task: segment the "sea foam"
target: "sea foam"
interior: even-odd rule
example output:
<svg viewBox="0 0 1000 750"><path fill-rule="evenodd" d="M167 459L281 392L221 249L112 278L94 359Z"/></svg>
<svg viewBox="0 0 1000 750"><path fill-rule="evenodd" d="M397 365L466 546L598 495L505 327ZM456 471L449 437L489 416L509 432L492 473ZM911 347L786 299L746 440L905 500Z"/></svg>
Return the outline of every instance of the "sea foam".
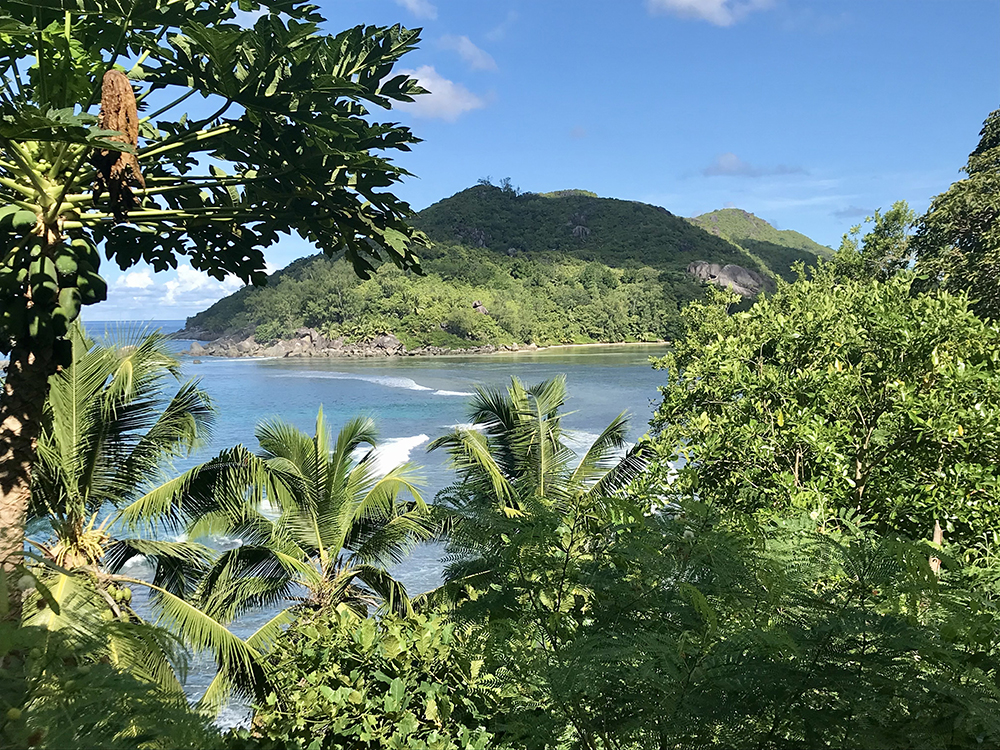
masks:
<svg viewBox="0 0 1000 750"><path fill-rule="evenodd" d="M372 455L368 460L376 476L383 476L396 467L409 461L412 451L430 440L426 433L414 436L388 439L383 441L372 451ZM365 456L369 449L359 448L354 453L353 458L359 460Z"/></svg>
<svg viewBox="0 0 1000 750"><path fill-rule="evenodd" d="M410 378L397 376L371 375L357 373L339 372L306 371L281 373L278 377L314 379L353 380L371 383L385 387L416 391L425 391L440 396L463 397L471 397L475 393L463 391L457 391L442 389L438 390L418 383Z"/></svg>
<svg viewBox="0 0 1000 750"><path fill-rule="evenodd" d="M305 371L307 372L292 372L282 373L277 377L316 379L353 380L367 382L387 387L418 391L434 391L434 389L419 384L409 378L392 376L368 375L355 373L335 372Z"/></svg>

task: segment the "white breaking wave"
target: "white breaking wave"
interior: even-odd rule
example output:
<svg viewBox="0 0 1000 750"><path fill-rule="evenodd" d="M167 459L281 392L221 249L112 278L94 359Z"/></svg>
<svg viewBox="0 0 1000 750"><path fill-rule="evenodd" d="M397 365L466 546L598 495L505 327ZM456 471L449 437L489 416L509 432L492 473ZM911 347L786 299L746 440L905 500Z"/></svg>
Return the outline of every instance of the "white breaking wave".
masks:
<svg viewBox="0 0 1000 750"><path fill-rule="evenodd" d="M281 373L279 377L305 378L312 379L353 380L367 382L386 387L417 391L427 391L439 396L472 397L474 393L462 391L438 390L418 383L410 378L396 376L368 375L358 373L338 372L328 372L308 371L306 372L293 372Z"/></svg>
<svg viewBox="0 0 1000 750"><path fill-rule="evenodd" d="M409 461L412 451L419 446L429 441L429 437L425 433L415 436L389 439L384 441L374 450L369 462L377 476L383 476L396 467ZM359 448L353 456L357 461L367 453L367 449Z"/></svg>
<svg viewBox="0 0 1000 750"><path fill-rule="evenodd" d="M151 577L154 572L154 568L145 555L136 555L129 559L124 565L122 569L129 575L134 577L146 579Z"/></svg>
<svg viewBox="0 0 1000 750"><path fill-rule="evenodd" d="M563 442L565 445L579 455L583 456L599 436L599 434L579 430L565 429L562 434Z"/></svg>
<svg viewBox="0 0 1000 750"><path fill-rule="evenodd" d="M419 384L410 378L391 376L367 375L355 373L337 372L325 372L309 371L307 372L295 372L281 373L279 377L305 378L312 379L355 380L367 382L392 388L420 391L434 391L434 389Z"/></svg>
<svg viewBox="0 0 1000 750"><path fill-rule="evenodd" d="M271 503L269 499L265 497L259 506L259 510L262 515L269 520L274 521L280 517L281 513L281 509Z"/></svg>
<svg viewBox="0 0 1000 750"><path fill-rule="evenodd" d="M599 434L584 431L574 430L563 430L563 443L582 459L586 453L600 436ZM627 442L622 447L615 451L614 456L618 459L622 458L635 446L635 442Z"/></svg>

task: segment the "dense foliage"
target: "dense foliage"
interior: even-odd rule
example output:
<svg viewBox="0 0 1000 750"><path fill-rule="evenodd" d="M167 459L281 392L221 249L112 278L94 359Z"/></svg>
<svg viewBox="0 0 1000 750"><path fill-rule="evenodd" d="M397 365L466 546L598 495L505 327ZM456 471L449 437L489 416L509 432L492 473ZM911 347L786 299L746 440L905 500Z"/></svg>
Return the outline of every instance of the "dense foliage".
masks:
<svg viewBox="0 0 1000 750"><path fill-rule="evenodd" d="M1000 330L973 315L966 298L945 293L911 296L912 277L906 273L882 282L838 278L829 265L810 278L785 286L747 311L729 317L718 305L696 305L689 308L690 332L659 365L671 373L654 424L662 436L663 460L684 460L674 491L695 493L704 500L750 511L799 508L826 514L854 508L884 531L898 530L915 538L930 537L937 520L963 549L996 541L999 478L995 457L1000 449Z"/></svg>
<svg viewBox="0 0 1000 750"><path fill-rule="evenodd" d="M460 479L438 497L453 512L446 585L422 599L425 606L445 606L466 631L468 646L505 685L502 728L493 741L502 746L538 748L711 747L811 748L960 747L998 736L994 615L989 595L972 591L957 571L939 581L931 570L928 544L883 538L855 514L816 519L796 509L759 520L694 500L663 471L643 472L647 445L642 443L624 456L620 418L575 461L560 437L561 384L553 381L525 389L515 382L507 392L480 392L468 416L481 430L461 430L436 442L453 457Z"/></svg>
<svg viewBox="0 0 1000 750"><path fill-rule="evenodd" d="M723 239L711 235L659 208L633 202L598 198L576 190L536 196L482 183L425 209L413 219L435 242L421 254L424 277L385 266L369 282L356 280L345 265L317 257L298 261L273 277L267 289L244 289L188 320L188 328L209 334L254 333L260 342L287 337L300 326L315 327L329 336L361 340L392 332L410 348L427 345L453 347L487 344L540 344L671 340L681 333L680 308L702 295L701 286L685 269L694 260L743 265L766 273L789 274L793 262L815 263L816 255L797 238L771 238L776 242L794 243L763 254L766 264Z"/></svg>
<svg viewBox="0 0 1000 750"><path fill-rule="evenodd" d="M911 233L917 217L905 201L898 201L885 213L878 210L861 225L854 226L844 235L841 246L832 258L835 273L839 276L861 281L871 279L883 282L912 266L914 260L911 245ZM869 224L868 231L862 231Z"/></svg>
<svg viewBox="0 0 1000 750"><path fill-rule="evenodd" d="M207 750L221 746L221 740L206 716L191 709L181 689L165 690L162 685L108 663L106 645L131 626L115 623L103 623L90 628L58 632L36 627L19 627L0 623L0 746L14 750L89 750L96 747L111 750ZM146 636L157 637L150 628ZM183 653L178 650L177 657L183 662Z"/></svg>
<svg viewBox="0 0 1000 750"><path fill-rule="evenodd" d="M954 183L946 192L936 197L923 217L913 239L919 270L925 277L924 286L967 291L974 302L974 309L984 317L1000 318L1000 110L996 110L987 117L982 129L980 141L963 170L967 177Z"/></svg>
<svg viewBox="0 0 1000 750"><path fill-rule="evenodd" d="M463 647L458 627L440 615L385 616L377 620L360 618L343 605L304 616L287 632L274 654L275 685L255 714L253 738L245 734L230 738L230 748L333 750L391 748L418 750L482 750L491 743L487 727L496 716L502 693L495 678L483 671L483 663Z"/></svg>

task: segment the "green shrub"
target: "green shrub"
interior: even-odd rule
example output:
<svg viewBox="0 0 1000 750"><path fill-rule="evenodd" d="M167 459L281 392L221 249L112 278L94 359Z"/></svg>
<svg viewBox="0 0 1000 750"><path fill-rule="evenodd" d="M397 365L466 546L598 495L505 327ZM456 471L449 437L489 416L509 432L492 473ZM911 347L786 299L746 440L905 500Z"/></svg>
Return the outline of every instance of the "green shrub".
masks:
<svg viewBox="0 0 1000 750"><path fill-rule="evenodd" d="M498 703L493 678L480 672L482 662L470 658L463 650L453 625L440 616L384 617L378 620L360 618L344 606L305 617L293 626L278 643L274 652L273 689L255 712L253 739L246 732L230 737L231 747L275 747L317 750L376 748L409 748L413 750L481 750L489 744L492 736L488 728Z"/></svg>

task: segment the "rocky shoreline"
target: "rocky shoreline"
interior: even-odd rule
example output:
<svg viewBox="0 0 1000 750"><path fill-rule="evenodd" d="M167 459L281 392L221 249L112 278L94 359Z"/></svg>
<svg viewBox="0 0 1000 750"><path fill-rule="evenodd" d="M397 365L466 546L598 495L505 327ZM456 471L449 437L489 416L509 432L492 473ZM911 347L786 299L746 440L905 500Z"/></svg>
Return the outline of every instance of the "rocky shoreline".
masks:
<svg viewBox="0 0 1000 750"><path fill-rule="evenodd" d="M253 335L220 337L213 340L203 332L186 330L174 335L178 338L190 338L195 339L190 348L180 353L192 356L236 358L245 357L270 358L300 357L339 358L370 358L400 356L430 356L472 354L486 354L502 352L533 351L541 348L534 344L520 346L516 344L499 346L490 345L457 349L427 346L410 350L394 335L383 335L366 342L347 342L342 336L331 340L313 328L299 328L291 339L262 343L257 341Z"/></svg>

